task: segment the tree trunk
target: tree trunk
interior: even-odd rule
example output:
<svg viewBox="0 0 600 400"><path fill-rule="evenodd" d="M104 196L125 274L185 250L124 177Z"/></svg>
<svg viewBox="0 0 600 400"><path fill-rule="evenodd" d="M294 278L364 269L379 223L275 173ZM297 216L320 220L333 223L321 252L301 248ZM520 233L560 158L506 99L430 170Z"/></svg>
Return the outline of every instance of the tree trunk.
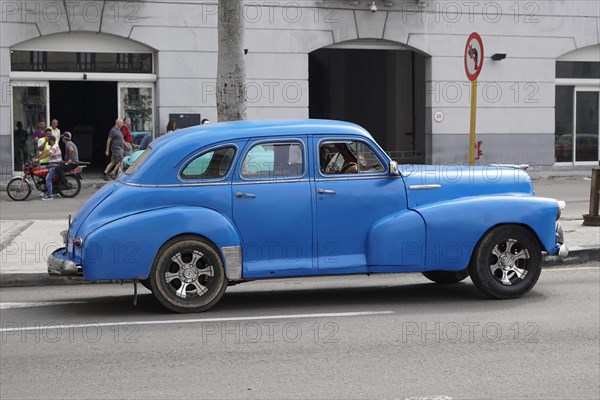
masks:
<svg viewBox="0 0 600 400"><path fill-rule="evenodd" d="M244 51L244 21L242 17L243 5L243 0L219 0L218 38L217 103L218 122L241 120L247 119L246 106L247 106L245 84L246 79Z"/></svg>

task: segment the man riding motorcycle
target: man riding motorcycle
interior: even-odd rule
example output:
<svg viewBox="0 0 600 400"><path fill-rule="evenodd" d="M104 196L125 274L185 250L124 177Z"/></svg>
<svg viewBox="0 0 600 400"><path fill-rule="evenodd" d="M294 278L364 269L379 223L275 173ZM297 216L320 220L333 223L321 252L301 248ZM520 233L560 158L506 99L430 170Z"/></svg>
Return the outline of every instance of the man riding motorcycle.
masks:
<svg viewBox="0 0 600 400"><path fill-rule="evenodd" d="M53 194L52 180L57 172L57 168L62 162L62 154L59 146L56 140L56 136L50 135L47 139L48 143L51 147L47 150L45 150L33 159L33 161L37 161L45 158L49 158L49 170L46 179L47 194L41 200L53 200L52 192Z"/></svg>

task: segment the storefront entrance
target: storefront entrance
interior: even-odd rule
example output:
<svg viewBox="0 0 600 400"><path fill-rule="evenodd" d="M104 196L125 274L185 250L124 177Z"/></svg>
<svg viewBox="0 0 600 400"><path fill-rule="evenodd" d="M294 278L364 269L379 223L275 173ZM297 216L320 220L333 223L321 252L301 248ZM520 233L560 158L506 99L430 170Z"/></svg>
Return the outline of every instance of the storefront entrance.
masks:
<svg viewBox="0 0 600 400"><path fill-rule="evenodd" d="M117 82L56 81L52 81L50 85L50 119L58 119L60 132L69 131L73 134L73 140L78 147L80 160L92 162L91 167L95 169L103 168L107 161L104 154L107 135L118 115L117 102Z"/></svg>
<svg viewBox="0 0 600 400"><path fill-rule="evenodd" d="M107 136L116 119L128 117L132 119L131 131L154 136L154 91L157 78L154 72L155 50L134 41L110 35L87 32L70 32L36 38L19 44L10 48L10 92L12 123L14 134L11 141L12 164L6 166L7 174L22 170L24 162L29 161L35 153L33 135L38 128L39 121L44 120L48 127L52 119L58 119L60 132L70 131L79 150L80 159L91 163L90 169L99 170L105 167L107 160L104 154Z"/></svg>
<svg viewBox="0 0 600 400"><path fill-rule="evenodd" d="M368 130L393 159L402 163L423 163L425 159L425 56L396 44L385 46L378 42L366 44L362 43L349 43L317 50L309 54L309 118L337 119L356 123Z"/></svg>

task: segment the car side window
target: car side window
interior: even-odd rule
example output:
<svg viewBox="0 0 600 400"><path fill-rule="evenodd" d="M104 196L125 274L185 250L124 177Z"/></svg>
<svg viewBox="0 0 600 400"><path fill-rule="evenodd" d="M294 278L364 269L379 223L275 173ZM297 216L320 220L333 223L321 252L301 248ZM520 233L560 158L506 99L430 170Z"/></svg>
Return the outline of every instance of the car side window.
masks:
<svg viewBox="0 0 600 400"><path fill-rule="evenodd" d="M262 143L254 145L248 152L244 158L241 170L241 178L248 180L282 179L297 178L303 176L305 168L304 163L304 150L302 144L297 142L289 143Z"/></svg>
<svg viewBox="0 0 600 400"><path fill-rule="evenodd" d="M379 172L383 172L385 168L372 149L365 143L361 141L329 141L320 143L319 154L320 172L325 175L342 174L355 174Z"/></svg>
<svg viewBox="0 0 600 400"><path fill-rule="evenodd" d="M188 163L181 174L182 179L219 179L226 176L230 168L236 151L234 147L230 147L228 146L203 153Z"/></svg>

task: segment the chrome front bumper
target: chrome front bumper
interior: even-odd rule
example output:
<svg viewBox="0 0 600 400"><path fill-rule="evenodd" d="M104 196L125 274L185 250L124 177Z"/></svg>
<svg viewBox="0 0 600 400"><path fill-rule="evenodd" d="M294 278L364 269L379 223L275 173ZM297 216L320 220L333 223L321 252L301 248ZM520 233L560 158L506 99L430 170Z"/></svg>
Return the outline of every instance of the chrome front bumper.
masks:
<svg viewBox="0 0 600 400"><path fill-rule="evenodd" d="M569 254L569 250L567 246L564 242L564 235L562 227L562 226L557 220L555 228L556 234L556 241L558 249L558 251L557 255L562 259L566 258Z"/></svg>
<svg viewBox="0 0 600 400"><path fill-rule="evenodd" d="M70 258L68 254L67 249L63 247L58 249L52 253L49 257L47 261L48 273L50 275L76 275L83 276L83 272L80 266L77 266Z"/></svg>

